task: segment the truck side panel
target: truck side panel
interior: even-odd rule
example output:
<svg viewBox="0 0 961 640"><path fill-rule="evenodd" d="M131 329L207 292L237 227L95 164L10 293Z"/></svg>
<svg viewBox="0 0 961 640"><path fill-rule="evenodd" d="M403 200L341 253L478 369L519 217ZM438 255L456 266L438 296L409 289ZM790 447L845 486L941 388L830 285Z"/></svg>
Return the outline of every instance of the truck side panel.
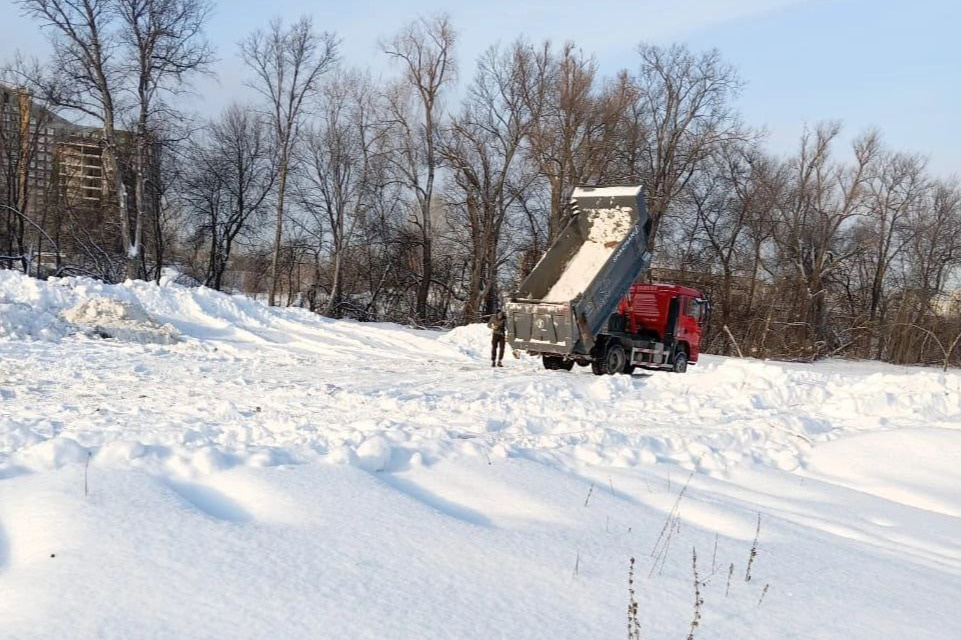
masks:
<svg viewBox="0 0 961 640"><path fill-rule="evenodd" d="M597 336L605 330L609 318L617 310L622 298L633 283L650 263L651 255L647 250L647 235L643 226L637 225L613 255L574 306L575 313L584 318L593 336ZM642 206L640 210L646 223L647 215Z"/></svg>

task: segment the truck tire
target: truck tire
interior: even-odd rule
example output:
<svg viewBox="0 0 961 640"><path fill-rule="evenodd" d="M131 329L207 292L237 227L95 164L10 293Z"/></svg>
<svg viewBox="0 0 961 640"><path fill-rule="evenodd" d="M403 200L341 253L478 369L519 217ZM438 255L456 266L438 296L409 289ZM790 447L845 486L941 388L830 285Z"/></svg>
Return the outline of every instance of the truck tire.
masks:
<svg viewBox="0 0 961 640"><path fill-rule="evenodd" d="M682 350L678 350L675 354L672 369L673 373L685 373L687 369L688 360L686 352Z"/></svg>
<svg viewBox="0 0 961 640"><path fill-rule="evenodd" d="M618 344L612 344L607 349L602 359L592 363L592 370L595 375L614 375L622 372L627 364L627 356L622 346Z"/></svg>
<svg viewBox="0 0 961 640"><path fill-rule="evenodd" d="M563 370L570 371L573 367L573 361L565 359L559 356L552 356L544 355L542 358L544 368L550 370Z"/></svg>

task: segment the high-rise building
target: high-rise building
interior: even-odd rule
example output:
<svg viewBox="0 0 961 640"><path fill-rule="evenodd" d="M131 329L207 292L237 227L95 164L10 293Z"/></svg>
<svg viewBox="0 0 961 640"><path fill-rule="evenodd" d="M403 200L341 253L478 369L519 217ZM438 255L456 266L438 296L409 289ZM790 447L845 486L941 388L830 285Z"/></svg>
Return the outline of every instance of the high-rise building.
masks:
<svg viewBox="0 0 961 640"><path fill-rule="evenodd" d="M22 210L28 217L37 214L53 198L65 207L102 208L116 203L115 193L111 186L112 178L105 169L103 159L103 141L100 129L74 124L34 102L27 91L0 85L0 202ZM130 138L128 132L117 132L121 142Z"/></svg>

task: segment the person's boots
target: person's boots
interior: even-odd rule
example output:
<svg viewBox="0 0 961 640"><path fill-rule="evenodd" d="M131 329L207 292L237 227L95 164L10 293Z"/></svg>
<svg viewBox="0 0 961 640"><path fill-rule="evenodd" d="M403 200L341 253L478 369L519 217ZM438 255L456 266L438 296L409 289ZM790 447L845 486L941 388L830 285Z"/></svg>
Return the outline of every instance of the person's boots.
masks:
<svg viewBox="0 0 961 640"><path fill-rule="evenodd" d="M502 362L500 361L498 361L497 364L498 367L503 367Z"/></svg>
<svg viewBox="0 0 961 640"><path fill-rule="evenodd" d="M491 367L495 367L496 366L496 362L493 360L492 359L491 366Z"/></svg>

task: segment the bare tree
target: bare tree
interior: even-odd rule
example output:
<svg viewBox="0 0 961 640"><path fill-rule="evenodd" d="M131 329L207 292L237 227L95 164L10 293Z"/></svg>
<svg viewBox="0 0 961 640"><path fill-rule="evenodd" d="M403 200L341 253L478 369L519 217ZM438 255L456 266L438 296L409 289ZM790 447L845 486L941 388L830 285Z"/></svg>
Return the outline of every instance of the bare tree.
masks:
<svg viewBox="0 0 961 640"><path fill-rule="evenodd" d="M597 78L597 64L593 57L585 54L572 43L565 44L557 55L552 53L550 43L545 43L535 58L536 81L528 92L529 108L538 112L528 139L528 152L549 184L548 223L548 242L553 241L570 219L569 199L575 185L602 181L614 155L620 103L624 96L621 85L612 85L613 91L603 91Z"/></svg>
<svg viewBox="0 0 961 640"><path fill-rule="evenodd" d="M284 219L285 198L291 158L309 101L316 95L323 75L333 67L337 59L338 41L333 33L315 33L310 17L304 17L286 29L278 18L265 30L258 30L242 41L240 46L243 59L254 75L251 86L263 96L266 101L272 126L274 131L278 173L277 184L276 222L268 304L275 305L279 279L279 266Z"/></svg>
<svg viewBox="0 0 961 640"><path fill-rule="evenodd" d="M694 252L701 258L700 271L711 273L720 270L720 294L717 299L719 326L732 327L735 312L741 318L750 317L752 301L739 299L738 304L734 303L734 279L736 273L743 273L755 267L751 263L756 247L752 246L750 232L752 219L761 214L763 191L761 184L764 164L753 146L730 140L695 172L688 189L690 205L695 216L694 223L684 218L679 226L688 227L690 232L698 236L698 245Z"/></svg>
<svg viewBox="0 0 961 640"><path fill-rule="evenodd" d="M366 205L365 198L370 192L370 162L371 148L375 143L373 129L373 89L368 79L357 72L343 72L326 81L320 93L321 105L315 125L307 135L298 158L304 168L298 190L298 201L309 217L302 230L316 241L318 257L322 252L322 245L328 240L331 273L327 299L322 309L325 316L342 316L346 261Z"/></svg>
<svg viewBox="0 0 961 640"><path fill-rule="evenodd" d="M961 330L961 304L950 296L950 283L956 278L961 261L961 189L956 180L942 180L933 182L923 195L922 202L908 213L911 240L891 267L896 267L900 275L900 291L888 293L895 301L894 307L883 328L883 350L865 355L898 363L929 362L926 352L929 343L948 345L947 350L934 352L934 359L939 359L942 352L947 365L957 344L956 339Z"/></svg>
<svg viewBox="0 0 961 640"><path fill-rule="evenodd" d="M925 162L921 156L897 153L887 153L879 160L874 175L868 185L867 202L868 212L861 225L867 232L864 239L869 240L871 262L869 316L872 321L877 317L882 300L884 284L891 264L909 244L916 229L909 223L911 211L923 202L923 196L928 187L927 180L924 174Z"/></svg>
<svg viewBox="0 0 961 640"><path fill-rule="evenodd" d="M148 198L148 185L152 166L157 160L155 149L159 142L154 121L160 111L171 108L164 101L164 95L180 90L192 74L204 71L212 60L212 51L203 35L203 27L211 12L211 6L207 0L114 0L120 24L119 38L127 58L127 73L133 82L134 102L136 106L133 167L135 200L132 237L128 238L126 250L127 260L126 277L134 277L141 254L144 222L148 216L156 216L159 203L155 192Z"/></svg>
<svg viewBox="0 0 961 640"><path fill-rule="evenodd" d="M859 249L849 238L854 217L865 213L865 196L872 167L881 152L877 135L872 131L857 139L853 145L854 161L850 166L833 161L830 154L832 144L841 129L836 123L826 123L802 136L800 153L789 162L789 185L783 191L783 197L776 203L777 237L782 264L789 265L794 278L797 326L806 328L806 348L816 357L827 346L838 341L838 337L829 331L829 287L833 277Z"/></svg>
<svg viewBox="0 0 961 640"><path fill-rule="evenodd" d="M648 210L653 220L648 245L655 247L658 230L673 201L683 190L700 163L706 161L714 151L726 142L745 136L731 103L742 85L734 68L723 62L717 49L698 55L681 45L669 46L641 45L638 50L641 57L641 68L632 81L635 105L627 112L630 116L626 130L647 140L630 141L641 151L629 159L635 164L624 168L631 180L642 180L646 187Z"/></svg>
<svg viewBox="0 0 961 640"><path fill-rule="evenodd" d="M11 269L16 262L25 273L41 273L41 256L46 242L52 250L56 245L43 230L48 226L48 216L57 219L57 212L49 201L49 187L54 175L53 143L61 90L56 77L48 67L36 61L17 56L9 67L0 69L0 80L5 86L0 86L0 202L4 224L0 231L0 263ZM57 250L55 269L60 269L60 254ZM31 255L36 256L36 265L32 264Z"/></svg>
<svg viewBox="0 0 961 640"><path fill-rule="evenodd" d="M190 149L191 162L181 185L181 198L196 221L194 239L205 243L208 250L204 284L220 291L236 240L253 237L265 215L265 210L275 179L274 156L268 126L258 113L235 104L227 108L218 121L210 124L208 138Z"/></svg>
<svg viewBox="0 0 961 640"><path fill-rule="evenodd" d="M53 51L53 65L63 76L62 86L68 89L61 97L64 106L91 116L101 123L101 131L105 174L104 179L110 181L118 209L122 242L126 252L130 257L133 239L128 212L127 193L119 157L117 126L122 106L118 101L123 79L123 66L118 57L121 44L113 24L116 13L115 0L19 0L19 4L26 15L38 20L49 33Z"/></svg>
<svg viewBox="0 0 961 640"><path fill-rule="evenodd" d="M418 207L410 220L419 231L420 269L415 306L416 317L421 322L428 321L428 302L433 276L433 214L436 171L440 160L438 145L442 125L441 102L443 89L455 79L456 65L454 55L455 33L448 17L443 15L428 19L419 19L407 25L389 40L381 43L383 52L399 65L403 74L401 84L390 93L388 100L391 124L396 131L399 146L393 165L399 178L414 196Z"/></svg>
<svg viewBox="0 0 961 640"><path fill-rule="evenodd" d="M479 60L475 77L470 87L460 115L453 119L441 151L452 172L452 188L449 192L450 208L464 224L469 262L469 274L463 316L464 323L480 321L482 308L491 314L499 267L505 260L500 239L510 212L516 207L518 199L537 177L537 173L523 163L522 146L540 113L542 105L530 99L539 81L537 51L527 44L519 42L506 50L489 49Z"/></svg>

